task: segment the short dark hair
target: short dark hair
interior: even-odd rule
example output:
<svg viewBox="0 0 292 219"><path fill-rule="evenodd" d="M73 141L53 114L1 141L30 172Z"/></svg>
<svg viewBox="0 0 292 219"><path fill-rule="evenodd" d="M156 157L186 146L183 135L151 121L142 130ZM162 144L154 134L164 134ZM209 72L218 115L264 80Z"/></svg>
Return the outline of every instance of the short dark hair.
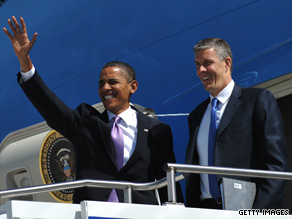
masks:
<svg viewBox="0 0 292 219"><path fill-rule="evenodd" d="M233 59L233 57L231 49L228 43L224 40L220 38L205 38L207 39L200 40L193 48L193 49L195 53L200 50L214 48L217 55L220 60L223 61L228 57L230 57L232 61ZM232 64L231 69L232 71L233 66Z"/></svg>
<svg viewBox="0 0 292 219"><path fill-rule="evenodd" d="M132 82L130 81L136 80L136 75L134 69L128 64L124 62L120 61L111 61L107 63L103 66L102 70L109 67L117 67L121 68L121 71L125 77L127 81L128 82Z"/></svg>

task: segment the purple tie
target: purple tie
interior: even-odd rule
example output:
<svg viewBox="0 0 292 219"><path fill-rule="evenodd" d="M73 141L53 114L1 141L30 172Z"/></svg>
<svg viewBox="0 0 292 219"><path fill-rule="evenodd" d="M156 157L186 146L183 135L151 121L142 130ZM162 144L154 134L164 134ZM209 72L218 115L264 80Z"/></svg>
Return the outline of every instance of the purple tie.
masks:
<svg viewBox="0 0 292 219"><path fill-rule="evenodd" d="M112 138L115 150L116 160L116 164L119 171L123 166L124 152L124 151L123 130L118 126L118 122L122 119L120 117L116 116L114 117L113 118L113 124L111 132L111 136ZM119 202L116 191L117 190L113 189L108 200L110 202Z"/></svg>

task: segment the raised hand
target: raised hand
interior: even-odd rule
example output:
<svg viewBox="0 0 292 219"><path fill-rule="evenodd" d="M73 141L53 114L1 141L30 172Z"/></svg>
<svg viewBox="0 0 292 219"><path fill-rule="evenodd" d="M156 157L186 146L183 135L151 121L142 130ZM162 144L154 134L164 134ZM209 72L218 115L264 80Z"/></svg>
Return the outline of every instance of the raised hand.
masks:
<svg viewBox="0 0 292 219"><path fill-rule="evenodd" d="M13 15L12 20L8 19L8 23L13 34L11 34L4 26L3 30L5 33L9 38L12 44L15 53L19 60L21 67L22 71L27 72L25 71L29 71L32 67L32 63L29 57L29 53L35 42L36 41L37 33L34 34L32 40L31 38L31 42L28 37L27 32L26 26L23 18L22 17L20 18L21 28L16 18Z"/></svg>

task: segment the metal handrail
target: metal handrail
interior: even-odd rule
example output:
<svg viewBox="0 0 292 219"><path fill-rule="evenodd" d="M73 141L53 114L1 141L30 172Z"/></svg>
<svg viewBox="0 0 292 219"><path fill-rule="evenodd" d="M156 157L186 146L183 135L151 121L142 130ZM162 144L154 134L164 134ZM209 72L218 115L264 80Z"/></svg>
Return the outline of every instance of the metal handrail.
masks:
<svg viewBox="0 0 292 219"><path fill-rule="evenodd" d="M174 178L175 172L187 173L191 173L204 174L202 173L210 174L214 174L230 176L252 177L255 178L270 178L286 180L292 180L292 173L290 172L273 171L261 170L248 169L238 168L216 167L205 166L197 165L188 165L173 163L167 163L164 168L167 173L167 177L168 201L176 204L176 194L175 189Z"/></svg>
<svg viewBox="0 0 292 219"><path fill-rule="evenodd" d="M102 188L117 189L122 189L124 192L124 203L132 203L132 190L145 191L157 189L167 186L167 176L157 181L146 183L137 183L116 181L96 180L91 180L87 179L81 180L77 180L69 182L65 182L50 184L21 188L17 189L5 190L0 191L0 199L5 198L21 196L27 195L31 195L36 193L49 192L60 190L65 190L78 188L85 187ZM177 181L184 179L183 173L177 173L174 180Z"/></svg>
<svg viewBox="0 0 292 219"><path fill-rule="evenodd" d="M0 191L0 199L5 198L21 196L27 195L31 195L36 193L49 192L60 190L65 190L78 188L85 187L102 188L117 189L122 189L124 192L124 203L132 203L132 190L143 191L158 189L167 186L168 194L168 203L175 203L177 202L175 181L177 182L185 178L184 173L195 173L200 174L204 173L209 174L216 174L230 176L237 176L259 178L272 178L277 179L292 180L292 173L290 172L271 171L261 170L235 168L219 167L214 167L195 165L190 165L171 163L167 163L164 168L167 173L167 177L154 182L146 183L138 183L114 181L98 180L90 180L88 179L57 183L29 187L9 190L4 190Z"/></svg>

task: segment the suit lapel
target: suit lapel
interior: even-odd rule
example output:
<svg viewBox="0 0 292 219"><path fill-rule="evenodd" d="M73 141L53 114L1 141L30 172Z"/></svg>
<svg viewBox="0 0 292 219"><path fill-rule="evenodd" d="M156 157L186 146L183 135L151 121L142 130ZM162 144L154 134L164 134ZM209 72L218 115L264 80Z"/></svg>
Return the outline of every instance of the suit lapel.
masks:
<svg viewBox="0 0 292 219"><path fill-rule="evenodd" d="M100 129L101 134L104 145L111 159L115 166L116 164L115 159L115 155L113 143L111 139L111 124L110 124L106 110L101 114L100 118L104 123L104 127Z"/></svg>
<svg viewBox="0 0 292 219"><path fill-rule="evenodd" d="M194 118L191 118L191 121L194 121L194 124L189 124L192 128L192 133L190 133L190 138L187 149L186 155L186 159L185 159L187 164L191 164L195 162L195 163L198 162L193 159L197 156L195 156L197 136L201 121L208 105L210 101L210 99L208 98L200 105L198 107L194 114Z"/></svg>
<svg viewBox="0 0 292 219"><path fill-rule="evenodd" d="M241 102L238 98L241 96L241 87L236 84L235 85L234 89L230 97L230 99L224 113L217 131L217 137L221 135L221 134L228 125L233 118Z"/></svg>
<svg viewBox="0 0 292 219"><path fill-rule="evenodd" d="M148 140L148 133L150 130L151 125L151 120L146 116L137 110L137 136L136 145L135 149L133 153L126 164L125 165L121 170L121 172L122 172L130 168L143 153L147 147L148 143L147 138Z"/></svg>

